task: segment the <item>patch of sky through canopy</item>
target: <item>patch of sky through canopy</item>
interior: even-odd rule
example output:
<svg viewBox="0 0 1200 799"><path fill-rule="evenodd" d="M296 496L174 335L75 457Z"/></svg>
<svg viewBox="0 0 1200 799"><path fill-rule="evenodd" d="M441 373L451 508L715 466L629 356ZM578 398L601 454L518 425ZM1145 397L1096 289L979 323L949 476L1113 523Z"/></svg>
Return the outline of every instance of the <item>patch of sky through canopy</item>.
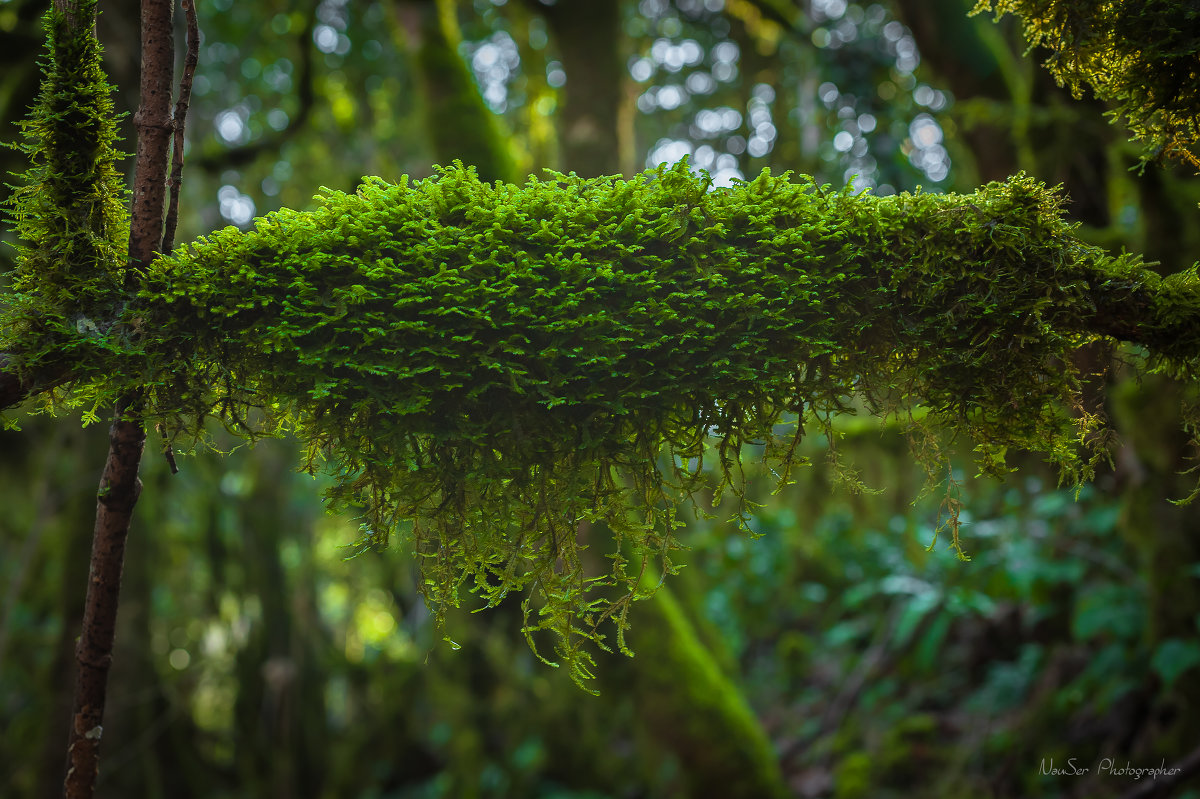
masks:
<svg viewBox="0 0 1200 799"><path fill-rule="evenodd" d="M793 31L779 29L777 50L751 54L753 66L748 68L744 47L764 48L762 39L755 41L748 22L736 21L745 31L731 31L723 0L640 0L636 19L627 21L626 29L635 39L634 53L627 61L628 74L638 87L637 102L648 168L687 156L695 169L708 169L718 187L765 167L815 172L823 181L848 182L886 194L921 183L934 188L948 180L952 166L939 114L950 107L950 96L916 79L920 58L912 33L881 4L864 5L846 0L812 0L809 14L796 17Z"/></svg>

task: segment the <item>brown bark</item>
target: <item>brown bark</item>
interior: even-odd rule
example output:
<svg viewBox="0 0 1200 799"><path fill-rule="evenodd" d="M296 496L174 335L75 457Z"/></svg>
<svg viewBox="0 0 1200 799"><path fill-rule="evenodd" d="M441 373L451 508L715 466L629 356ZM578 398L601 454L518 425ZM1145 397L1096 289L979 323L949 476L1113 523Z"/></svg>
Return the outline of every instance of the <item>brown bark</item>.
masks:
<svg viewBox="0 0 1200 799"><path fill-rule="evenodd" d="M154 258L161 243L167 180L168 151L173 129L171 106L173 87L174 49L171 0L143 0L141 13L142 67L140 86L140 106L134 119L138 135L136 168L131 219L130 258L135 266L148 266Z"/></svg>
<svg viewBox="0 0 1200 799"><path fill-rule="evenodd" d="M111 662L125 546L131 515L141 490L141 482L137 475L145 439L144 430L136 417L140 409L131 397L118 405L110 432L110 452L98 489L96 520L93 537L90 572L81 634L75 650L78 667L75 702L72 715L64 793L68 799L84 799L92 796L98 772L98 759L109 670Z"/></svg>
<svg viewBox="0 0 1200 799"><path fill-rule="evenodd" d="M77 0L54 0L53 7L56 12L63 15L67 21L70 29L75 30L77 25L76 17L78 12L78 5ZM96 18L93 17L84 21L94 26Z"/></svg>
<svg viewBox="0 0 1200 799"><path fill-rule="evenodd" d="M79 670L71 724L64 792L67 799L91 799L98 772L100 740L119 599L121 573L130 519L142 487L138 472L146 435L140 420L140 395L133 393L119 400L110 432L110 449L99 487L90 576L85 603L83 629L75 652ZM162 241L169 145L172 131L171 102L173 83L173 0L143 0L141 17L142 39L141 103L135 119L138 136L129 258L135 267L147 266L153 259Z"/></svg>

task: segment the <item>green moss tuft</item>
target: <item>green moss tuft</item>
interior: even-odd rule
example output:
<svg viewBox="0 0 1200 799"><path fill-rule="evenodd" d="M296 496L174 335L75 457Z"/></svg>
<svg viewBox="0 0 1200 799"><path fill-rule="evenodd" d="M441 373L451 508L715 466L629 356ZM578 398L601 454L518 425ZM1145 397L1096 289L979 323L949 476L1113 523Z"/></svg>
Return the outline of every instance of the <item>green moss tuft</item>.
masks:
<svg viewBox="0 0 1200 799"><path fill-rule="evenodd" d="M1087 84L1099 99L1113 105L1112 116L1127 125L1136 138L1146 143L1148 158L1166 153L1200 166L1200 30L1200 6L1186 0L1147 0L1143 2L1108 2L1104 0L979 0L973 14L995 9L997 15L1012 13L1021 16L1030 45L1047 47L1051 54L1045 63L1057 80L1078 96Z"/></svg>

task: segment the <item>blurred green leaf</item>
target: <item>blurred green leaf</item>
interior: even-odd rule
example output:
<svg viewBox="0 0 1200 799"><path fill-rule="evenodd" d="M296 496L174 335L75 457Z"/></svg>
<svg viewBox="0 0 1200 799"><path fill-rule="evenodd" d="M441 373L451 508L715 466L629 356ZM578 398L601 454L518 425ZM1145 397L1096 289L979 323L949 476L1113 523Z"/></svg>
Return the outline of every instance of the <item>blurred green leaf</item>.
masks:
<svg viewBox="0 0 1200 799"><path fill-rule="evenodd" d="M1072 624L1072 634L1078 640L1086 640L1096 637L1105 637L1126 640L1134 640L1142 633L1145 616L1145 598L1139 589L1109 583L1084 592L1078 597Z"/></svg>
<svg viewBox="0 0 1200 799"><path fill-rule="evenodd" d="M1200 664L1200 642L1175 638L1164 640L1157 648L1151 661L1151 666L1154 671L1163 681L1167 687L1174 685L1178 678L1191 669Z"/></svg>

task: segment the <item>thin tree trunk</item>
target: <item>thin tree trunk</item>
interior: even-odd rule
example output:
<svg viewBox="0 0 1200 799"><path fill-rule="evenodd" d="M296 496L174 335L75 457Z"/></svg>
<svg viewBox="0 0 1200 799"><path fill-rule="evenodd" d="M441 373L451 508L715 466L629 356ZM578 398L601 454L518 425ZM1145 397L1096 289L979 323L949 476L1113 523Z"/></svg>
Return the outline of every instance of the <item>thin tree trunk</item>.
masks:
<svg viewBox="0 0 1200 799"><path fill-rule="evenodd" d="M141 423L141 396L135 391L119 400L110 432L110 449L99 487L89 583L85 603L83 629L75 652L79 669L70 735L64 793L67 799L91 799L98 774L99 748L118 606L124 551L131 516L142 487L138 472L146 435ZM153 260L162 240L169 146L172 129L171 104L173 81L173 0L142 0L141 15L142 67L140 90L141 104L135 118L138 136L129 259L134 267L146 266ZM78 24L95 24L92 19Z"/></svg>
<svg viewBox="0 0 1200 799"><path fill-rule="evenodd" d="M68 750L68 764L64 787L67 799L89 799L93 794L98 771L98 759L109 670L111 663L125 544L132 512L141 490L138 470L146 434L136 417L141 413L135 398L125 398L117 407L110 433L110 449L98 492L90 571L81 635L76 648L78 671Z"/></svg>

